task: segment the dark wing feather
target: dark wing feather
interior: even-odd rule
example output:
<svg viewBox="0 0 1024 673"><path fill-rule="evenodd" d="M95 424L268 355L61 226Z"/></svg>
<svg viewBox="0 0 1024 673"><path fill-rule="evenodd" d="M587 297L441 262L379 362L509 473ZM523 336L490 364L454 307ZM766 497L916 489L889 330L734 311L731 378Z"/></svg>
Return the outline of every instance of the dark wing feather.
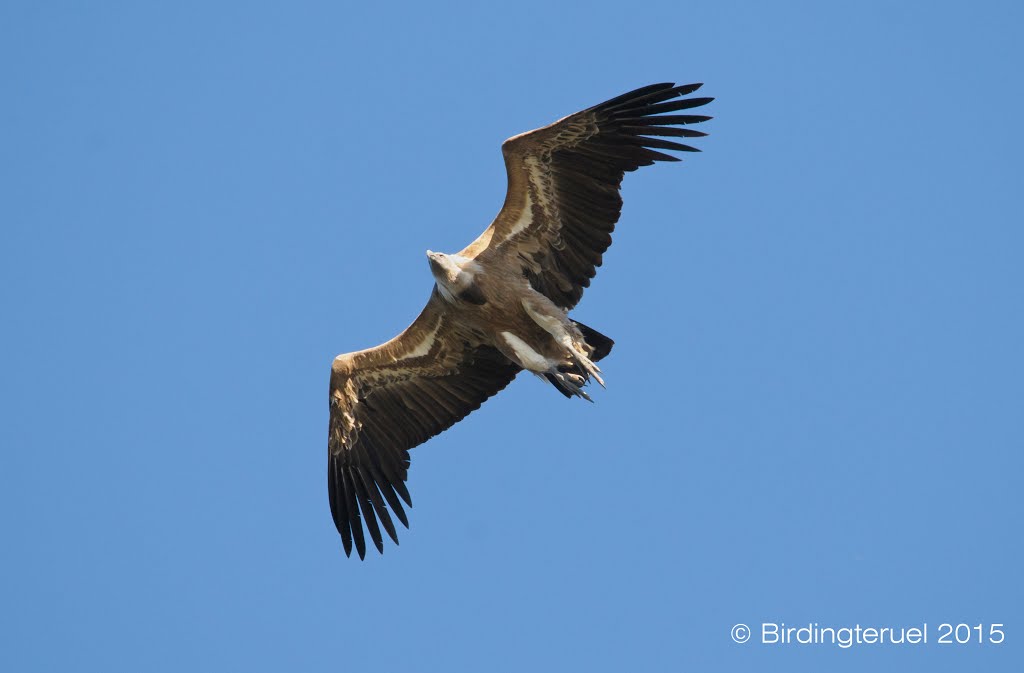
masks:
<svg viewBox="0 0 1024 673"><path fill-rule="evenodd" d="M331 367L328 484L331 513L348 556L354 545L360 558L365 557L366 545L364 526L376 548L383 553L383 530L397 544L398 540L392 514L408 528L408 521L402 502L411 507L411 499L405 483L410 462L409 450L455 424L508 384L520 369L492 347L476 343L471 335L462 334L435 291L418 319L398 337L373 349L339 356Z"/></svg>
<svg viewBox="0 0 1024 673"><path fill-rule="evenodd" d="M611 243L611 234L620 214L622 202L619 190L624 173L658 161L679 161L677 157L659 150L690 152L698 149L665 137L699 137L707 134L681 126L707 121L708 115L664 114L706 105L712 98L680 98L696 91L701 84L676 85L665 83L643 87L567 117L551 125L507 140L502 147L509 179L504 207L489 228L460 254L484 263L497 258L519 262L532 286L563 308L570 309L579 301Z"/></svg>

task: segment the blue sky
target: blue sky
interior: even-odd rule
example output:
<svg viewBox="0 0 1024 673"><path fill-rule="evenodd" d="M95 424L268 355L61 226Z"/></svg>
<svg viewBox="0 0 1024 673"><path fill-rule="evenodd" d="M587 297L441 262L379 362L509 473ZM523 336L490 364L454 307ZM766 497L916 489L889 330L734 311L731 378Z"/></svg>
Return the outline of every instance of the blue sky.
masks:
<svg viewBox="0 0 1024 673"><path fill-rule="evenodd" d="M1024 244L1019 3L644 3L642 12L618 3L345 7L339 3L10 3L0 8L0 222L0 295L4 318L2 521L4 533L0 665L5 670L495 671L1020 670L1024 632L1021 522L1024 436ZM461 424L412 452L410 531L366 562L345 558L328 510L325 469L328 371L333 356L388 340L414 318L432 287L424 250L457 251L481 232L502 204L505 177L498 146L504 139L640 85L701 80L715 100L702 154L627 175L623 216L604 266L574 315L617 340L594 405L572 401L525 375ZM732 642L733 624L930 627L928 645L834 647ZM942 623L1005 624L1004 644L936 644Z"/></svg>

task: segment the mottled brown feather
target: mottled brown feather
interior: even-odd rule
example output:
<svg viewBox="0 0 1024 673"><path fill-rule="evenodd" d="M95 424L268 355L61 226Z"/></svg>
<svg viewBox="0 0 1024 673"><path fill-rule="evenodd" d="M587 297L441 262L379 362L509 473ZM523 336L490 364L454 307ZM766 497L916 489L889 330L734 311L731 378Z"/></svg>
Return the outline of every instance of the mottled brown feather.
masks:
<svg viewBox="0 0 1024 673"><path fill-rule="evenodd" d="M695 108L711 102L712 98L681 98L697 90L701 84L676 85L665 83L640 88L562 119L546 127L508 139L502 146L508 180L505 202L496 219L479 238L459 253L485 264L519 262L531 285L565 310L576 306L612 241L610 236L620 215L622 202L619 190L624 173L658 161L679 161L678 157L658 150L690 152L699 150L688 145L649 136L700 137L705 133L673 127L706 121L711 118L703 115L666 115L662 113Z"/></svg>
<svg viewBox="0 0 1024 673"><path fill-rule="evenodd" d="M411 507L411 500L405 483L410 462L409 450L456 423L513 380L520 368L488 345L476 343L449 323L443 302L435 290L425 309L411 326L394 339L375 348L340 356L331 367L328 482L332 515L347 555L355 548L361 559L366 551L365 527L376 549L383 551L383 529L397 544L399 540L389 510L408 528L408 520L399 498Z"/></svg>

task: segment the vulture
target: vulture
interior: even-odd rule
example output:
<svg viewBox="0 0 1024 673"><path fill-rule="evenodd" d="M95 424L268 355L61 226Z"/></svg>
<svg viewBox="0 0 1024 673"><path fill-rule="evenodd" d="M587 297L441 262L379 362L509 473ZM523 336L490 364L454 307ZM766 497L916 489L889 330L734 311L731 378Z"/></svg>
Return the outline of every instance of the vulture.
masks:
<svg viewBox="0 0 1024 673"><path fill-rule="evenodd" d="M669 138L696 138L707 134L689 127L711 117L680 112L703 106L714 99L690 96L702 85L662 83L639 88L502 143L508 191L499 214L479 237L458 253L425 252L435 283L425 307L409 327L385 344L337 356L332 363L329 391L328 488L331 513L347 556L354 550L364 559L368 537L383 554L383 532L398 544L394 519L409 527L405 506L412 506L406 483L411 449L452 426L504 388L524 369L545 380L565 397L591 399L584 387L592 380L605 385L597 363L609 354L614 341L600 332L568 317L601 264L622 207L620 186L624 173L661 161L680 161L668 151L693 152L698 149Z"/></svg>

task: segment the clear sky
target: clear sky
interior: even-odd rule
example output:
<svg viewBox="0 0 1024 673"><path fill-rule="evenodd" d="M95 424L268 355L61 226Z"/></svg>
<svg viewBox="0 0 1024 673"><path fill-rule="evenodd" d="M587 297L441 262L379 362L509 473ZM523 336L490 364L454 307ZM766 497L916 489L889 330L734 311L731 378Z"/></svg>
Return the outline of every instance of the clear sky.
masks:
<svg viewBox="0 0 1024 673"><path fill-rule="evenodd" d="M1024 471L1024 114L1020 3L605 3L348 4L340 3L4 3L0 11L0 246L3 578L0 582L0 669L11 671L704 671L1023 670L1024 613L1021 476ZM504 139L633 88L658 81L703 81L714 101L703 153L629 174L615 243L575 316L617 340L592 406L525 375L459 425L412 452L410 529L364 562L345 557L329 514L326 487L327 383L332 357L383 342L412 321L432 288L425 249L455 252L479 234L498 210L506 187L499 146ZM929 628L928 644L835 646L763 644L762 624ZM938 644L940 624L1005 624L1004 643ZM755 630L751 642L736 644L729 633L740 622Z"/></svg>

